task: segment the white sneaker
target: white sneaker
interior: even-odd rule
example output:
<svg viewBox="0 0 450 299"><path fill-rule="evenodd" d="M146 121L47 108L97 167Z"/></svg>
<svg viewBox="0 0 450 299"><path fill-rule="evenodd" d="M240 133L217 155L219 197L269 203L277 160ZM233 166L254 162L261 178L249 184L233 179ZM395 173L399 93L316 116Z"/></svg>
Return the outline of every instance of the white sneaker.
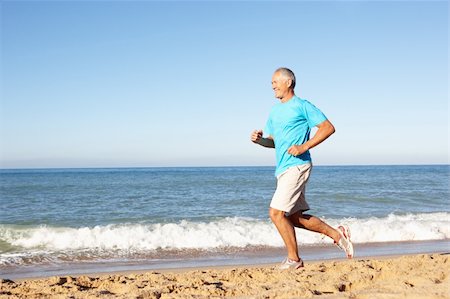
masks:
<svg viewBox="0 0 450 299"><path fill-rule="evenodd" d="M303 267L304 267L304 264L301 258L298 262L296 261L294 261L288 258L286 258L278 267L278 269L282 270L291 269L297 269Z"/></svg>
<svg viewBox="0 0 450 299"><path fill-rule="evenodd" d="M341 236L341 237L337 245L340 248L346 253L347 258L351 259L354 255L354 252L353 245L350 239L351 235L349 227L346 225L341 225L336 228Z"/></svg>

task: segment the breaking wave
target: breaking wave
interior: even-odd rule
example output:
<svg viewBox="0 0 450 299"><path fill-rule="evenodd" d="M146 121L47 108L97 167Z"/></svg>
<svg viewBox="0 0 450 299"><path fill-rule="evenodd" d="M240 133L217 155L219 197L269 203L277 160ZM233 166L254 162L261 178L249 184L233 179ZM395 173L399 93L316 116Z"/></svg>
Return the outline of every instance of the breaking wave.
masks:
<svg viewBox="0 0 450 299"><path fill-rule="evenodd" d="M69 227L34 226L0 225L0 265L27 264L39 263L52 257L59 260L72 259L130 256L168 250L174 251L191 250L225 250L225 248L242 248L253 246L282 247L283 243L272 223L268 220L234 217L208 222L200 222L182 221L178 223L154 224L113 224L101 226L73 228ZM347 223L351 229L353 242L358 243L450 239L450 213L430 213L399 215L392 214L382 218L372 217L368 218L324 219L331 225L335 226L341 223ZM332 244L331 240L319 234L297 229L297 237L299 244Z"/></svg>

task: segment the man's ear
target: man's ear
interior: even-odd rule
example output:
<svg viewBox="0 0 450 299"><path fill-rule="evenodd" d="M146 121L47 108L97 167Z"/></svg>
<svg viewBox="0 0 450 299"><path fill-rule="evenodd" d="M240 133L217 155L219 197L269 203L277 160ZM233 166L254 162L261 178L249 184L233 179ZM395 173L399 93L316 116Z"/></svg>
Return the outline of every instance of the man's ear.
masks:
<svg viewBox="0 0 450 299"><path fill-rule="evenodd" d="M291 79L287 79L287 84L290 89L292 87L293 81Z"/></svg>

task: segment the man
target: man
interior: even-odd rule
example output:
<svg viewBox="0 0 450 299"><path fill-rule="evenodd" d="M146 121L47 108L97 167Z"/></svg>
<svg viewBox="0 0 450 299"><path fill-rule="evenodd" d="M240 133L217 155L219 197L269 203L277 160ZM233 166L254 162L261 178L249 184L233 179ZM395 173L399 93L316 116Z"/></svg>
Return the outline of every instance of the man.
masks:
<svg viewBox="0 0 450 299"><path fill-rule="evenodd" d="M272 76L272 87L275 93L275 97L281 100L272 109L264 131L264 138L262 130L256 130L252 132L251 137L252 142L268 148L275 148L277 164L276 169L277 187L270 204L269 214L283 240L287 250L287 257L280 266L281 269L298 268L303 267L303 262L299 256L295 231L294 227L302 228L329 236L340 248L344 250L348 258L353 258L353 246L350 240L350 232L347 226L340 226L336 229L314 216L303 213L310 209L305 199L305 186L308 180L312 166L309 150L322 142L335 132L334 127L321 111L309 102L296 96L294 92L296 81L294 73L286 68L278 68ZM315 127L319 128L310 140L310 130Z"/></svg>

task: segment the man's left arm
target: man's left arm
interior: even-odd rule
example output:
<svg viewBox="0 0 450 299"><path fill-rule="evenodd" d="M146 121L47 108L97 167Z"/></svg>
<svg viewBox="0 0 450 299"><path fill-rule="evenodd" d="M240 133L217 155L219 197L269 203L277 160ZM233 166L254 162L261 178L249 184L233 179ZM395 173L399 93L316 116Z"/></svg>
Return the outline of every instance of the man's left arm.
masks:
<svg viewBox="0 0 450 299"><path fill-rule="evenodd" d="M312 148L313 148L324 141L325 140L335 132L335 128L329 120L326 120L321 123L317 125L318 130L312 138L303 144L299 145L294 145L289 148L288 151L289 154L296 156L300 155Z"/></svg>

